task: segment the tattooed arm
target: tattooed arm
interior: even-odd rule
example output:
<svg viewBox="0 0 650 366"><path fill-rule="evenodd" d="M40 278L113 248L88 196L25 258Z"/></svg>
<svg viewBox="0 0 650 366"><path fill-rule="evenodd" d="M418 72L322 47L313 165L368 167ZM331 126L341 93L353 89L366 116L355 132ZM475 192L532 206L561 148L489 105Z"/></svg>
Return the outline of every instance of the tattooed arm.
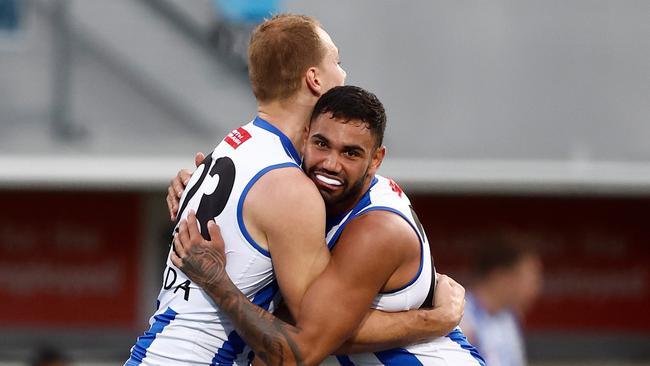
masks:
<svg viewBox="0 0 650 366"><path fill-rule="evenodd" d="M300 169L290 168L276 169L266 173L254 184L248 193L243 206L243 220L250 235L260 247L273 253L273 263L275 275L286 305L292 315L296 317L303 297L309 286L324 269L330 257L324 238L325 224L325 209L323 200L315 186ZM180 198L192 174L191 170L183 169L171 180L166 199L171 219L176 219ZM203 159L203 153L196 153L195 164L199 165Z"/></svg>
<svg viewBox="0 0 650 366"><path fill-rule="evenodd" d="M418 343L437 337L444 336L457 326L463 314L464 302L464 289L452 279L443 275L438 280L434 301L430 309L414 310L406 312L390 313L370 309L359 327L352 336L336 352L340 354L348 353L371 352L405 346L409 344ZM174 221L178 208L178 201L191 175L191 170L181 170L171 181L168 191L167 202L170 215ZM202 153L198 153L195 158L195 164L199 165L203 157ZM291 315L285 306L285 317L275 314L282 319L288 319Z"/></svg>
<svg viewBox="0 0 650 366"><path fill-rule="evenodd" d="M193 217L189 216L189 225L183 223L174 243L178 255L172 255L172 261L207 292L225 314L229 316L240 335L262 360L271 365L292 364L316 365L352 335L365 316L375 297L402 264L412 263L414 250L419 256L419 240L408 224L396 215L385 212L375 211L355 219L349 223L340 238L333 256L322 275L313 283L303 298L296 326L286 324L247 300L228 278L224 270L225 256L219 247L224 243L217 239L217 229L212 225L208 226L214 242L207 242L200 237ZM409 279L415 273L409 273Z"/></svg>
<svg viewBox="0 0 650 366"><path fill-rule="evenodd" d="M197 221L194 213L190 211L187 221L181 221L178 234L174 237L174 249L171 255L172 262L201 287L219 306L220 310L226 313L230 318L240 335L255 352L257 356L269 365L305 365L302 355L289 333L295 333L294 327L288 325L248 300L232 282L225 270L226 260L219 227L213 221L209 221L207 227L212 242L204 240L197 228Z"/></svg>

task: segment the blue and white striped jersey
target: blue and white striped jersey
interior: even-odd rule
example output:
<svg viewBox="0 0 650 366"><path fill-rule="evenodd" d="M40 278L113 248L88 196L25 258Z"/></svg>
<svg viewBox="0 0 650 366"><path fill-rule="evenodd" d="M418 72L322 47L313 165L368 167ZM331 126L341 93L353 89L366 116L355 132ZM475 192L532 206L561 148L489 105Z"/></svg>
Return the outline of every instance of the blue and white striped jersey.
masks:
<svg viewBox="0 0 650 366"><path fill-rule="evenodd" d="M327 243L329 247L333 248L346 225L353 219L371 211L381 210L395 213L407 221L419 238L421 246L419 271L411 281L401 288L387 293L379 293L373 303L373 308L389 312L397 312L419 308L424 302L429 292L434 273L428 240L407 196L395 182L382 176L376 175L370 188L351 211L337 221L328 223ZM352 365L426 365L485 366L484 361L475 349L467 341L461 330L457 328L445 337L441 337L429 342L380 352L337 356L340 364L345 366Z"/></svg>
<svg viewBox="0 0 650 366"><path fill-rule="evenodd" d="M221 229L227 255L226 271L234 283L251 301L268 310L272 310L278 290L269 253L252 239L243 221L242 210L244 201L249 190L258 179L270 170L287 167L300 168L301 158L288 137L275 127L259 118L231 132L214 150L194 172L180 201L179 220L186 217L191 209L195 211L203 234L207 232L207 221L214 218ZM191 281L167 257L167 265L162 277L162 286L158 299L158 309L150 320L150 329L137 340L125 365L217 365L248 364L252 354L226 317L203 290Z"/></svg>
<svg viewBox="0 0 650 366"><path fill-rule="evenodd" d="M490 366L526 366L525 349L524 344L517 316L510 310L505 309L499 312L493 314L488 312L471 292L468 292L464 315L461 325L473 331L474 336L473 340Z"/></svg>

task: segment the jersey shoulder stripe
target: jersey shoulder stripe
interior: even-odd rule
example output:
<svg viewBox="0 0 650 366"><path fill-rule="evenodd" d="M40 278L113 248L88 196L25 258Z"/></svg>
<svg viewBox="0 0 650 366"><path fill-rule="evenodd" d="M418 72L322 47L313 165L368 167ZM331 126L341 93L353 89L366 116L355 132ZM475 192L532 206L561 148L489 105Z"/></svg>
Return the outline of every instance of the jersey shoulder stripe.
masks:
<svg viewBox="0 0 650 366"><path fill-rule="evenodd" d="M243 206L248 193L252 187L262 176L270 171L277 169L291 167L301 168L293 163L288 162L269 166L258 172L246 185L239 199L237 207L237 219L240 230L247 242L260 253L269 258L271 257L271 253L258 244L252 237L246 227L243 217Z"/></svg>
<svg viewBox="0 0 650 366"><path fill-rule="evenodd" d="M349 221L356 217L358 213L364 209L372 204L370 193L372 188L379 180L375 177L374 177L370 187L368 190L351 211L342 217L332 220L335 222L330 224L326 231L328 234L327 240L327 244L330 250L335 246L342 232L346 226ZM333 224L338 222L338 226Z"/></svg>
<svg viewBox="0 0 650 366"><path fill-rule="evenodd" d="M287 154L299 167L302 163L301 155L300 155L291 141L285 134L276 127L266 121L262 119L258 115L253 122L253 125L268 131L278 136L284 149Z"/></svg>
<svg viewBox="0 0 650 366"><path fill-rule="evenodd" d="M409 225L414 231L418 237L420 244L420 259L419 268L417 272L413 278L407 283L399 288L393 290L380 292L382 294L391 294L396 293L405 289L412 285L419 277L422 272L424 261L424 251L423 246L425 245L425 241L420 236L417 228L414 224L405 214L398 210L392 207L384 206L374 206L367 209L359 214L364 214L368 212L375 211L384 211L391 212L399 216L406 221Z"/></svg>

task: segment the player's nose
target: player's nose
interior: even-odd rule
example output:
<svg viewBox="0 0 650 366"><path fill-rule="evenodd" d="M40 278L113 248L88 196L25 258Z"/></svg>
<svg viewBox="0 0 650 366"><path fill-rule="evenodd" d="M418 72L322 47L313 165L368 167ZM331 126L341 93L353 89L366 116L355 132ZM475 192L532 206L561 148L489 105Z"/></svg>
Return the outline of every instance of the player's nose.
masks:
<svg viewBox="0 0 650 366"><path fill-rule="evenodd" d="M323 169L334 173L338 173L340 170L340 165L338 159L337 154L333 153L331 153L327 155L323 161Z"/></svg>

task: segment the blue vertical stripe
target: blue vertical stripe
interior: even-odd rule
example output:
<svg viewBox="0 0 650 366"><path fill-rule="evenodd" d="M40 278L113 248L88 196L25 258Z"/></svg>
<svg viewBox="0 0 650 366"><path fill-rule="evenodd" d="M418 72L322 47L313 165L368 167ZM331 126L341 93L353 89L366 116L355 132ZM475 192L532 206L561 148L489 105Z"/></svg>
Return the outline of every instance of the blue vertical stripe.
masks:
<svg viewBox="0 0 650 366"><path fill-rule="evenodd" d="M391 365L420 366L424 365L417 358L416 356L404 349L399 348L389 350L375 353L375 356L381 361L383 365Z"/></svg>
<svg viewBox="0 0 650 366"><path fill-rule="evenodd" d="M138 337L137 341L131 352L131 356L124 366L133 366L140 365L146 356L147 349L150 347L157 335L161 333L164 329L167 326L174 320L177 314L177 313L169 307L165 312L154 316L154 322L150 327L149 331L145 332L143 336Z"/></svg>
<svg viewBox="0 0 650 366"><path fill-rule="evenodd" d="M345 222L339 224L337 230L330 240L327 244L331 251L336 244L340 235L347 224L349 222L356 217L357 213L369 206L371 204L370 191L378 181L377 177L373 177L370 187L351 211ZM330 222L331 227L335 226L336 224Z"/></svg>
<svg viewBox="0 0 650 366"><path fill-rule="evenodd" d="M390 294L398 292L403 290L412 285L419 277L422 271L423 267L423 259L424 261L423 252L425 250L421 247L425 244L419 235L417 227L414 224L405 214L398 210L394 208L386 206L374 206L364 211L363 210L363 214L373 211L382 211L391 212L396 214L405 220L411 227L414 231L419 240L420 244L420 262L418 271L414 277L406 284L396 289L388 291L380 291L379 294Z"/></svg>
<svg viewBox="0 0 650 366"><path fill-rule="evenodd" d="M259 171L247 184L241 194L238 202L237 211L237 217L238 225L242 234L250 245L266 257L270 258L271 256L270 252L262 247L252 238L245 225L243 217L243 206L248 193L253 186L263 175L272 170L281 168L292 167L302 169L298 165L288 162L269 166Z"/></svg>
<svg viewBox="0 0 650 366"><path fill-rule="evenodd" d="M486 366L485 360L482 357L476 348L470 344L464 334L458 329L455 329L446 336L451 339L451 340L460 345L462 349L469 351L470 353L480 366Z"/></svg>
<svg viewBox="0 0 650 366"><path fill-rule="evenodd" d="M217 351L211 363L212 366L233 365L235 359L243 352L246 345L243 339L235 331L230 332L226 341ZM271 302L277 293L279 288L276 281L272 281L271 283L260 290L254 297L252 302L266 310L268 310Z"/></svg>
<svg viewBox="0 0 650 366"><path fill-rule="evenodd" d="M257 116L253 122L254 125L258 127L266 130L278 136L284 149L287 154L298 166L302 165L302 160L301 156L291 141L283 132L273 125L267 121L263 119Z"/></svg>

